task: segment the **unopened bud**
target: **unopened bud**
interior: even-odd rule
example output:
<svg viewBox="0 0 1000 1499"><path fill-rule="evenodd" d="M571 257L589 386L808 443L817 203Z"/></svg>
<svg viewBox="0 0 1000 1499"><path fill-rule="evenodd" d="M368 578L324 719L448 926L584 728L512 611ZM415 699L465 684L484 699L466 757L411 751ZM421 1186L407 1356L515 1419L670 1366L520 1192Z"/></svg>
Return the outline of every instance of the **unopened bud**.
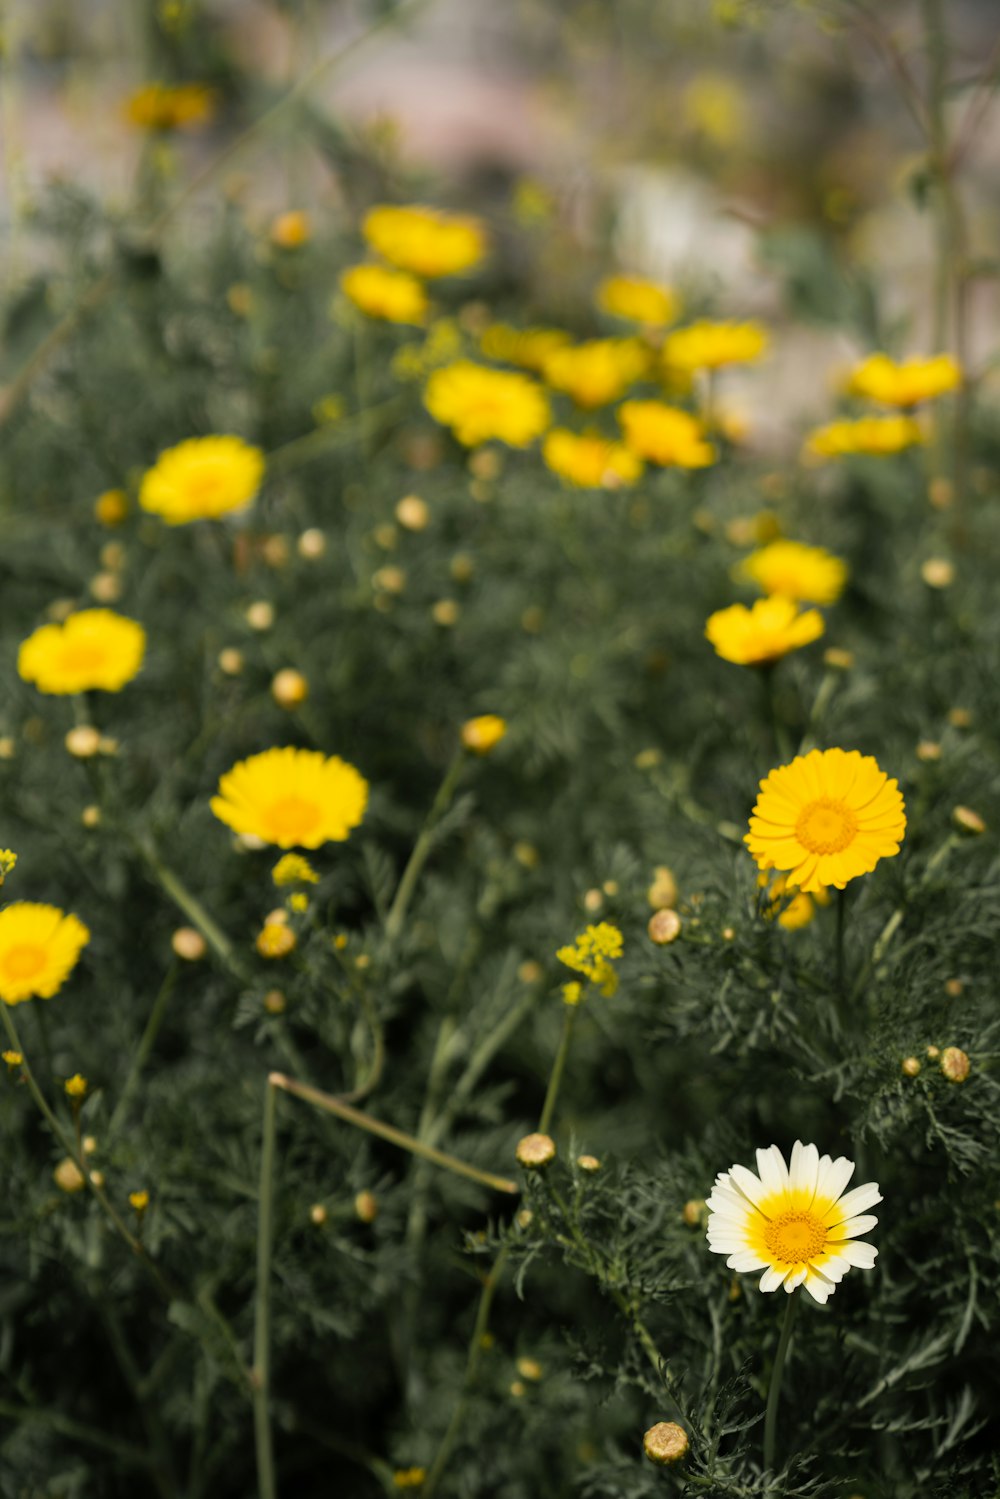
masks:
<svg viewBox="0 0 1000 1499"><path fill-rule="evenodd" d="M457 622L460 616L460 605L453 599L442 599L437 601L432 605L431 614L435 623L445 628L453 627Z"/></svg>
<svg viewBox="0 0 1000 1499"><path fill-rule="evenodd" d="M986 824L983 818L974 810L964 805L954 807L952 814L953 823L962 831L976 835L986 832Z"/></svg>
<svg viewBox="0 0 1000 1499"><path fill-rule="evenodd" d="M542 1365L537 1360L527 1357L521 1357L516 1360L517 1370L522 1379L534 1382L541 1380L543 1373Z"/></svg>
<svg viewBox="0 0 1000 1499"><path fill-rule="evenodd" d="M230 647L222 650L218 657L218 664L221 670L227 675L233 676L237 675L242 671L244 662L242 654L238 649Z"/></svg>
<svg viewBox="0 0 1000 1499"><path fill-rule="evenodd" d="M533 1133L524 1137L518 1142L515 1153L518 1163L527 1170L543 1169L557 1156L555 1143L550 1136L540 1133Z"/></svg>
<svg viewBox="0 0 1000 1499"><path fill-rule="evenodd" d="M654 879L647 891L647 899L649 904L655 911L675 907L678 896L678 888L676 878L668 866L656 866L654 870Z"/></svg>
<svg viewBox="0 0 1000 1499"><path fill-rule="evenodd" d="M263 1002L264 1008L269 1014L276 1015L283 1014L287 1006L287 999L282 991L276 988L270 990L264 995Z"/></svg>
<svg viewBox="0 0 1000 1499"><path fill-rule="evenodd" d="M78 725L66 734L64 744L70 754L77 758L90 758L99 753L101 738L99 731L91 725Z"/></svg>
<svg viewBox="0 0 1000 1499"><path fill-rule="evenodd" d="M932 558L925 561L921 567L921 575L927 586L937 589L943 589L948 587L953 583L955 575L954 565L948 560L941 558Z"/></svg>
<svg viewBox="0 0 1000 1499"><path fill-rule="evenodd" d="M293 668L284 668L275 675L271 684L271 693L276 703L282 708L292 709L302 704L309 696L309 684L304 675Z"/></svg>
<svg viewBox="0 0 1000 1499"><path fill-rule="evenodd" d="M310 1209L310 1219L313 1224L317 1226L322 1226L327 1220L327 1209L321 1204L314 1204Z"/></svg>
<svg viewBox="0 0 1000 1499"><path fill-rule="evenodd" d="M323 532L316 528L310 528L300 534L297 543L297 550L300 556L307 560L316 560L324 555L326 548L326 538Z"/></svg>
<svg viewBox="0 0 1000 1499"><path fill-rule="evenodd" d="M683 1221L689 1226L696 1227L701 1223L706 1205L704 1201L692 1199L685 1203L682 1212Z"/></svg>
<svg viewBox="0 0 1000 1499"><path fill-rule="evenodd" d="M171 937L171 947L177 956L187 961L197 961L205 957L207 950L207 944L201 933L192 927L182 927L175 930Z"/></svg>
<svg viewBox="0 0 1000 1499"><path fill-rule="evenodd" d="M576 1164L580 1169L589 1173L597 1172L601 1167L601 1160L592 1154L583 1154L578 1156Z"/></svg>
<svg viewBox="0 0 1000 1499"><path fill-rule="evenodd" d="M922 740L917 744L916 751L917 758L923 762L930 763L940 760L942 752L940 743L928 740Z"/></svg>
<svg viewBox="0 0 1000 1499"><path fill-rule="evenodd" d="M544 971L541 965L536 960L528 959L520 964L517 971L517 978L524 984L535 984L541 981L544 975Z"/></svg>
<svg viewBox="0 0 1000 1499"><path fill-rule="evenodd" d="M81 822L86 827L92 829L98 826L101 820L101 812L98 806L92 804L85 807L81 814Z"/></svg>
<svg viewBox="0 0 1000 1499"><path fill-rule="evenodd" d="M604 904L604 896L602 891L597 888L591 888L585 892L582 903L585 910L590 914L594 914L600 911Z"/></svg>
<svg viewBox="0 0 1000 1499"><path fill-rule="evenodd" d="M85 1177L76 1162L71 1157L66 1157L58 1164L53 1173L53 1178L60 1190L67 1193L74 1193L82 1189L85 1185Z"/></svg>
<svg viewBox="0 0 1000 1499"><path fill-rule="evenodd" d="M957 1083L964 1082L969 1075L971 1063L968 1055L959 1048L954 1046L945 1048L940 1057L940 1068L942 1073L950 1082Z"/></svg>
<svg viewBox="0 0 1000 1499"><path fill-rule="evenodd" d="M271 629L273 625L275 612L272 604L267 601L256 601L249 606L245 612L245 618L249 627L258 632L265 632Z"/></svg>
<svg viewBox="0 0 1000 1499"><path fill-rule="evenodd" d="M354 1203L355 1214L360 1221L366 1224L372 1224L378 1215L379 1205L374 1193L369 1190L362 1190L355 1196Z"/></svg>
<svg viewBox="0 0 1000 1499"><path fill-rule="evenodd" d="M683 1458L689 1449L689 1439L683 1428L674 1422L661 1422L648 1429L644 1436L643 1445L645 1454L649 1460L658 1465L669 1465Z"/></svg>
<svg viewBox="0 0 1000 1499"><path fill-rule="evenodd" d="M667 945L675 941L680 935L682 926L681 919L675 910L669 909L656 911L650 919L647 927L647 931L650 938L656 945Z"/></svg>
<svg viewBox="0 0 1000 1499"><path fill-rule="evenodd" d="M395 507L395 512L398 522L406 529L417 532L424 530L428 525L430 518L430 510L426 502L416 495L409 495L402 498Z"/></svg>
<svg viewBox="0 0 1000 1499"><path fill-rule="evenodd" d="M833 670L848 671L853 667L855 658L852 652L843 648L829 647L824 651L823 656L824 665Z"/></svg>
<svg viewBox="0 0 1000 1499"><path fill-rule="evenodd" d="M919 1075L922 1065L918 1058L910 1056L903 1060L901 1067L902 1072L906 1077L913 1078Z"/></svg>

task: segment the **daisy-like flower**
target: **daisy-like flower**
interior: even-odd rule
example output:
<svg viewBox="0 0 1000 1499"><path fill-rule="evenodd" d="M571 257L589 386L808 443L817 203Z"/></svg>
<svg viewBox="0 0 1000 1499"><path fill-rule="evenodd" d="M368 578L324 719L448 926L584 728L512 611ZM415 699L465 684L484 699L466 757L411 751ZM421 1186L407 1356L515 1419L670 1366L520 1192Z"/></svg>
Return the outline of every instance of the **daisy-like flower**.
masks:
<svg viewBox="0 0 1000 1499"><path fill-rule="evenodd" d="M752 580L768 595L780 595L793 600L823 605L833 604L840 596L847 581L848 571L845 562L820 547L813 547L795 541L780 539L751 553L734 570L736 578Z"/></svg>
<svg viewBox="0 0 1000 1499"><path fill-rule="evenodd" d="M341 274L340 285L345 296L366 316L391 322L420 325L425 322L428 309L428 299L423 284L415 277L407 272L372 264L362 264L348 268Z"/></svg>
<svg viewBox="0 0 1000 1499"><path fill-rule="evenodd" d="M429 413L441 424L450 427L458 441L469 448L491 440L499 440L512 447L525 448L549 426L551 412L545 392L530 378L520 373L492 369L469 360L460 360L432 372L425 388L424 399Z"/></svg>
<svg viewBox="0 0 1000 1499"><path fill-rule="evenodd" d="M326 757L320 752L288 747L268 750L240 762L220 778L219 794L210 803L213 814L239 834L248 834L285 849L300 847L314 849L329 841L343 841L360 824L367 804L369 785L356 768L337 757Z"/></svg>
<svg viewBox="0 0 1000 1499"><path fill-rule="evenodd" d="M546 436L542 450L543 461L549 469L576 487L613 489L634 484L644 471L641 460L623 444L613 442L594 432L578 434L564 428L554 428Z"/></svg>
<svg viewBox="0 0 1000 1499"><path fill-rule="evenodd" d="M480 349L487 358L515 365L536 373L542 373L546 361L554 352L570 344L571 336L562 329L543 327L532 327L521 329L505 324L491 324L483 332L480 339Z"/></svg>
<svg viewBox="0 0 1000 1499"><path fill-rule="evenodd" d="M486 253L487 237L483 226L476 218L451 214L424 206L379 205L368 212L362 226L362 232L369 245L390 264L425 279L461 273L477 265Z"/></svg>
<svg viewBox="0 0 1000 1499"><path fill-rule="evenodd" d="M654 464L694 469L711 465L715 461L716 449L706 439L703 424L688 412L657 400L632 400L624 403L617 413L627 446L640 457Z"/></svg>
<svg viewBox="0 0 1000 1499"><path fill-rule="evenodd" d="M555 390L568 394L579 407L590 410L607 404L619 398L648 368L650 357L648 349L636 338L592 340L557 350L546 359L543 372L547 384Z"/></svg>
<svg viewBox="0 0 1000 1499"><path fill-rule="evenodd" d="M822 635L825 627L822 615L815 609L800 613L794 600L780 595L757 600L750 608L738 603L712 614L706 623L705 634L720 657L735 664L760 666L771 664L790 652L810 643Z"/></svg>
<svg viewBox="0 0 1000 1499"><path fill-rule="evenodd" d="M189 439L161 453L155 464L143 477L138 501L144 510L160 515L167 524L176 525L207 518L214 518L246 506L256 495L263 477L265 462L263 452L235 436L226 435Z"/></svg>
<svg viewBox="0 0 1000 1499"><path fill-rule="evenodd" d="M836 748L824 751L816 749L771 772L762 782L744 840L760 869L785 871L791 884L807 895L831 884L842 890L851 879L870 872L881 858L897 855L906 827L904 802L895 779L889 779L872 757Z"/></svg>
<svg viewBox="0 0 1000 1499"><path fill-rule="evenodd" d="M884 353L876 353L865 360L853 373L850 379L850 391L890 406L909 408L957 388L962 378L961 367L951 355L943 354L928 358L914 358L897 363Z"/></svg>
<svg viewBox="0 0 1000 1499"><path fill-rule="evenodd" d="M669 336L663 346L663 361L669 369L687 371L717 368L734 363L752 362L760 358L767 349L768 335L765 328L754 322L741 323L700 321L678 330Z"/></svg>
<svg viewBox="0 0 1000 1499"><path fill-rule="evenodd" d="M815 462L831 458L857 455L890 456L925 441L925 435L918 422L908 415L867 416L854 420L838 420L815 429L806 439L803 455L807 462Z"/></svg>
<svg viewBox="0 0 1000 1499"><path fill-rule="evenodd" d="M709 1214L707 1229L710 1250L727 1256L727 1267L738 1272L764 1271L759 1283L761 1291L772 1292L782 1286L789 1294L801 1284L820 1303L826 1302L850 1268L872 1269L878 1252L874 1246L857 1240L876 1226L878 1219L865 1211L882 1200L877 1184L869 1183L844 1192L856 1165L845 1157L820 1156L816 1146L795 1141L789 1166L776 1144L756 1151L757 1174L738 1164L718 1175L707 1203Z"/></svg>
<svg viewBox="0 0 1000 1499"><path fill-rule="evenodd" d="M676 318L679 308L678 298L670 287L642 278L620 275L607 278L599 284L596 295L598 308L613 316L649 327L661 327L672 322Z"/></svg>
<svg viewBox="0 0 1000 1499"><path fill-rule="evenodd" d="M14 1005L32 998L50 998L60 989L74 967L82 949L90 939L90 931L76 916L51 905L28 902L16 902L0 910L0 997L7 1005Z"/></svg>
<svg viewBox="0 0 1000 1499"><path fill-rule="evenodd" d="M146 643L146 634L141 624L107 609L89 609L73 613L62 623L51 623L40 627L20 645L17 670L22 679L35 684L40 691L51 694L74 694L88 690L118 691L136 676L142 665Z"/></svg>

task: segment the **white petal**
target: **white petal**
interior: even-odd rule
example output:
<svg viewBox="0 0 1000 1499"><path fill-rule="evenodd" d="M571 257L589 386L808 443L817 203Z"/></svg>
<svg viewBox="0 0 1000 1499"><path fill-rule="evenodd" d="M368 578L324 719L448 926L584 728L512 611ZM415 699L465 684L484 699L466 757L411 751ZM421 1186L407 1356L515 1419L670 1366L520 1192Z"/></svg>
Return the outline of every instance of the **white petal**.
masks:
<svg viewBox="0 0 1000 1499"><path fill-rule="evenodd" d="M840 1216L837 1221L841 1221L863 1212L883 1200L876 1183L869 1183L853 1189L842 1197L836 1204Z"/></svg>
<svg viewBox="0 0 1000 1499"><path fill-rule="evenodd" d="M788 1276L784 1283L785 1290L790 1293L800 1285L801 1285L806 1278L808 1273L808 1267L804 1265Z"/></svg>
<svg viewBox="0 0 1000 1499"><path fill-rule="evenodd" d="M755 1205L764 1199L767 1194L760 1180L746 1168L740 1165L734 1165L731 1172L732 1179L743 1195L748 1201Z"/></svg>
<svg viewBox="0 0 1000 1499"><path fill-rule="evenodd" d="M777 1145L772 1145L767 1150L759 1149L755 1152L759 1176L768 1197L788 1189L789 1178L787 1167L783 1156Z"/></svg>
<svg viewBox="0 0 1000 1499"><path fill-rule="evenodd" d="M819 1167L816 1196L820 1199L828 1198L835 1201L840 1197L855 1169L855 1164L843 1156L831 1161L829 1157L823 1157Z"/></svg>
<svg viewBox="0 0 1000 1499"><path fill-rule="evenodd" d="M739 1212L746 1212L750 1206L746 1197L731 1185L721 1186L717 1184L708 1202L712 1203L717 1202Z"/></svg>
<svg viewBox="0 0 1000 1499"><path fill-rule="evenodd" d="M730 1254L746 1252L749 1247L745 1239L725 1235L723 1236L713 1236L709 1238L709 1245L713 1252Z"/></svg>
<svg viewBox="0 0 1000 1499"><path fill-rule="evenodd" d="M751 1251L743 1249L731 1255L727 1262L728 1267L738 1272L744 1273L766 1268L767 1262Z"/></svg>
<svg viewBox="0 0 1000 1499"><path fill-rule="evenodd" d="M829 1230L829 1237L836 1242L856 1237L866 1233L876 1226L879 1220L875 1215L861 1215L838 1224Z"/></svg>
<svg viewBox="0 0 1000 1499"><path fill-rule="evenodd" d="M835 1289L835 1285L826 1280L820 1272L810 1268L804 1282L805 1288L814 1299L822 1305L826 1302Z"/></svg>
<svg viewBox="0 0 1000 1499"><path fill-rule="evenodd" d="M821 1271L815 1273L821 1273L827 1280L837 1284L844 1278L850 1267L849 1262L838 1253L825 1257Z"/></svg>
<svg viewBox="0 0 1000 1499"><path fill-rule="evenodd" d="M793 1147L789 1175L792 1188L808 1192L810 1196L814 1195L818 1176L819 1156L817 1148L814 1144L804 1145L797 1140Z"/></svg>
<svg viewBox="0 0 1000 1499"><path fill-rule="evenodd" d="M790 1271L791 1267L777 1268L773 1266L766 1270L759 1283L759 1287L762 1292L772 1292L777 1290L782 1284Z"/></svg>
<svg viewBox="0 0 1000 1499"><path fill-rule="evenodd" d="M873 1268L879 1250L872 1245L852 1241L844 1244L842 1250L838 1252L852 1265L858 1268L868 1270Z"/></svg>

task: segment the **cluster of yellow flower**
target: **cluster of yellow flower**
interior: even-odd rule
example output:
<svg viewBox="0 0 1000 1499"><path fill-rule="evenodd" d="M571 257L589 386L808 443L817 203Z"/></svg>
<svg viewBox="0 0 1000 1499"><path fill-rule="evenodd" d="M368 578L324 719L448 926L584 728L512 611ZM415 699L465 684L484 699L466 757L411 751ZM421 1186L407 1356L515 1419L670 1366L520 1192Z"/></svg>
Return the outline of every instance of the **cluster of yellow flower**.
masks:
<svg viewBox="0 0 1000 1499"><path fill-rule="evenodd" d="M735 569L736 578L756 583L766 594L749 608L739 602L712 614L706 624L706 635L720 657L736 664L769 666L789 652L812 642L824 633L824 619L817 608L799 612L799 603L832 604L838 599L847 581L847 569L842 560L820 548L780 539L753 553Z"/></svg>
<svg viewBox="0 0 1000 1499"><path fill-rule="evenodd" d="M848 393L897 409L893 415L867 415L851 419L841 419L815 429L806 440L804 455L808 462L858 454L881 456L892 455L926 440L924 430L912 413L916 407L957 388L962 380L961 368L953 357L945 354L896 362L884 353L875 353L855 368L847 382Z"/></svg>
<svg viewBox="0 0 1000 1499"><path fill-rule="evenodd" d="M368 212L361 227L365 240L385 264L370 262L351 266L341 274L340 289L350 302L367 316L391 322L422 325L430 310L425 281L460 274L473 268L483 259L487 249L487 235L480 221L468 216L451 214L423 206L379 205Z"/></svg>

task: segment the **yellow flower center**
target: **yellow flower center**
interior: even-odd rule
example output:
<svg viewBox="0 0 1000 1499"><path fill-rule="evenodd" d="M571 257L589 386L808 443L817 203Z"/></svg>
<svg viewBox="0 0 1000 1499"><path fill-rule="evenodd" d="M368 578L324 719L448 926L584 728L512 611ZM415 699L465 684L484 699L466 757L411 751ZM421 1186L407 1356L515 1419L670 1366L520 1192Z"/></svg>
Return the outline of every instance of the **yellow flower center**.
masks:
<svg viewBox="0 0 1000 1499"><path fill-rule="evenodd" d="M24 981L33 978L44 968L47 958L46 949L40 945L23 943L12 946L2 958L2 965L5 976L12 981Z"/></svg>
<svg viewBox="0 0 1000 1499"><path fill-rule="evenodd" d="M857 820L853 812L843 801L823 796L809 803L802 809L796 824L795 833L800 843L812 854L824 855L842 852L854 840L858 827Z"/></svg>
<svg viewBox="0 0 1000 1499"><path fill-rule="evenodd" d="M70 642L63 644L61 664L62 671L74 674L92 672L104 666L106 653L101 646L86 642Z"/></svg>
<svg viewBox="0 0 1000 1499"><path fill-rule="evenodd" d="M775 1260L787 1263L798 1263L808 1260L822 1252L826 1244L826 1230L822 1223L810 1213L789 1211L779 1215L769 1222L764 1232L764 1238L768 1250Z"/></svg>
<svg viewBox="0 0 1000 1499"><path fill-rule="evenodd" d="M299 842L313 832L320 820L321 810L315 802L293 795L278 799L268 809L267 822L275 839L280 841Z"/></svg>

